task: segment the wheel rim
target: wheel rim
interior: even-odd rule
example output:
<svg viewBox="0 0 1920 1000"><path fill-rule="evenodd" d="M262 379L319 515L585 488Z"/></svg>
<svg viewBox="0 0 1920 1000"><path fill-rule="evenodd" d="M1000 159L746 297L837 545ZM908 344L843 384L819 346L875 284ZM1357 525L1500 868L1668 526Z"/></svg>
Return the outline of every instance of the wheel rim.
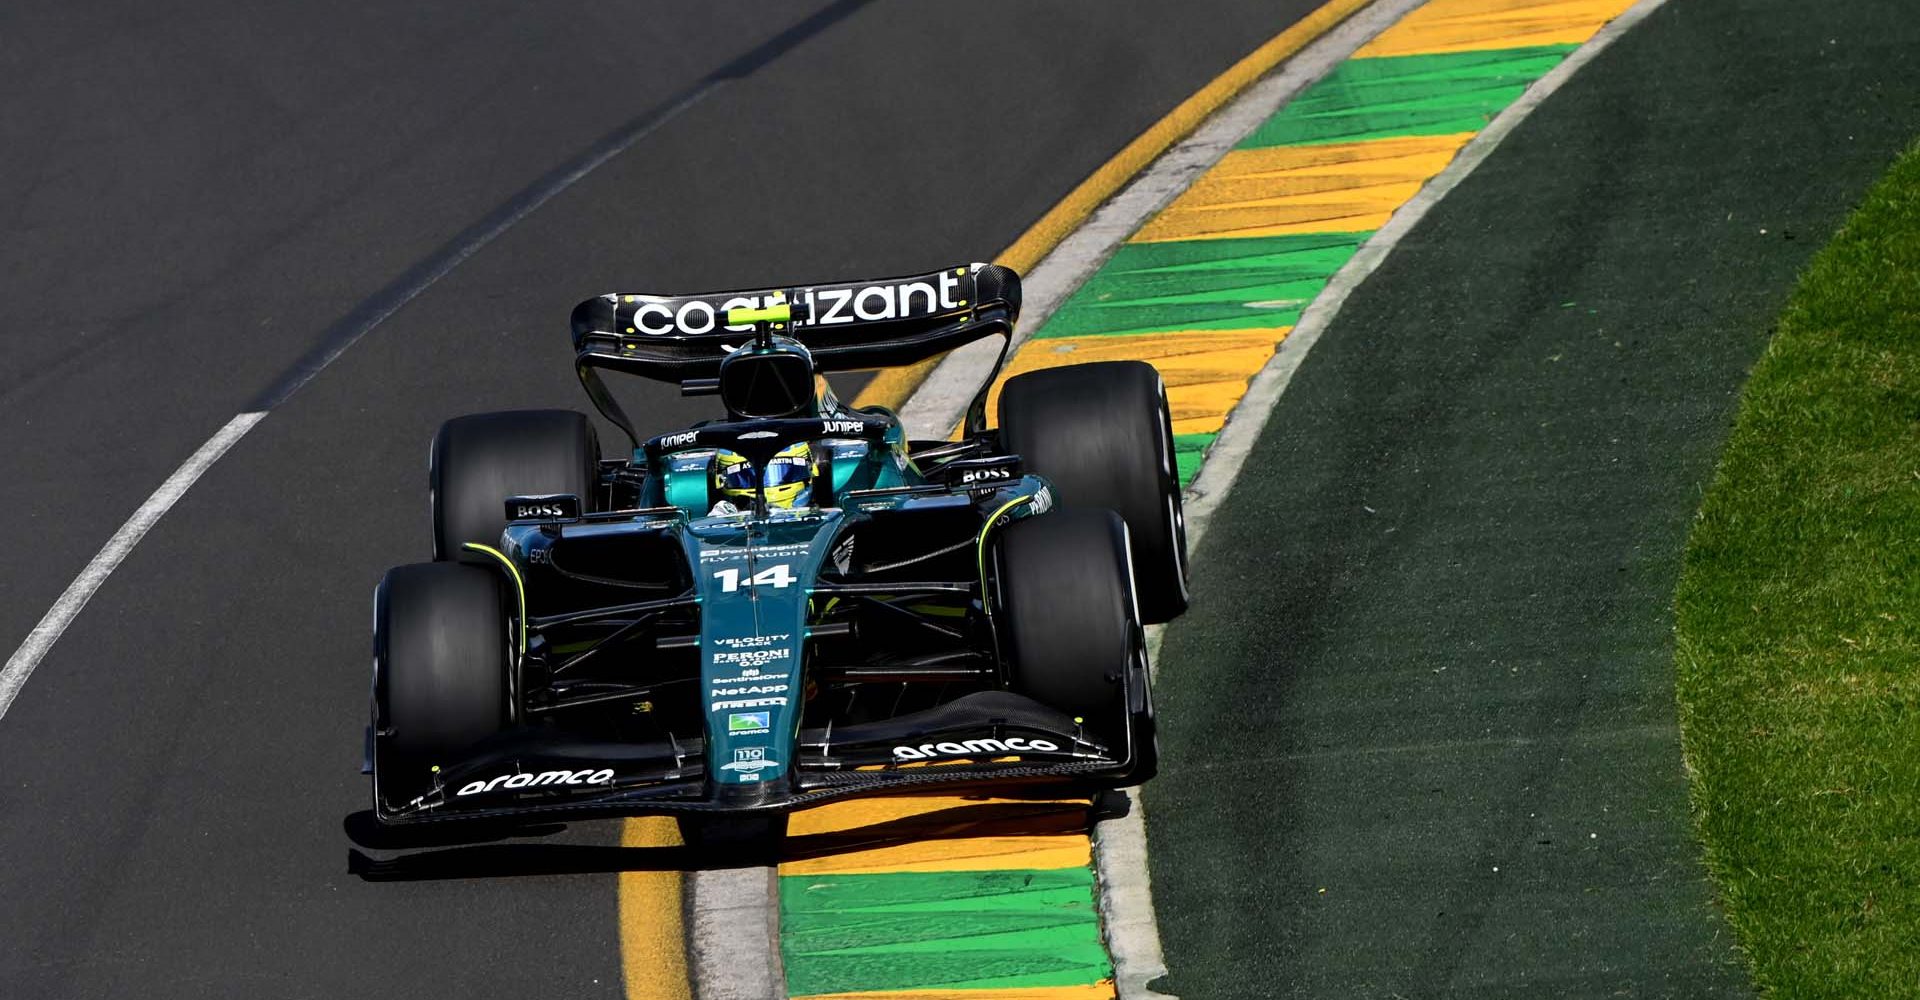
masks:
<svg viewBox="0 0 1920 1000"><path fill-rule="evenodd" d="M1163 380L1159 392L1163 442L1163 469L1167 482L1168 531L1170 530L1180 598L1184 601L1188 596L1188 577L1189 573L1186 530L1174 441L1171 429L1170 407L1167 398Z"/></svg>
<svg viewBox="0 0 1920 1000"><path fill-rule="evenodd" d="M1169 520L1171 525L1176 573L1181 595L1184 599L1188 590L1188 554L1186 544L1186 533L1183 507L1177 491L1168 493Z"/></svg>

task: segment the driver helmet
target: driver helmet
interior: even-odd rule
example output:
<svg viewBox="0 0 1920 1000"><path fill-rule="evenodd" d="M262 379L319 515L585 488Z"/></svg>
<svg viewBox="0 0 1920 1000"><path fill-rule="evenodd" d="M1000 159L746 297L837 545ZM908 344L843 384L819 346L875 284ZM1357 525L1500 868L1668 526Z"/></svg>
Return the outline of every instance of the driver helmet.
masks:
<svg viewBox="0 0 1920 1000"><path fill-rule="evenodd" d="M780 451L765 467L765 495L769 507L788 508L805 505L816 469L811 447L807 442L799 442ZM756 492L756 469L742 455L722 450L716 455L714 463L714 487L740 509L750 509Z"/></svg>

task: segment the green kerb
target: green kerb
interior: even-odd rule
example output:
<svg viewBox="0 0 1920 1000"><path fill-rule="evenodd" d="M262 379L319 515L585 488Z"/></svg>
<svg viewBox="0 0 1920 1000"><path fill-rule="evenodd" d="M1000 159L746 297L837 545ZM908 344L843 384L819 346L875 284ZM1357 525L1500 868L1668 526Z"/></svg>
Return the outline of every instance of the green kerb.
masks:
<svg viewBox="0 0 1920 1000"><path fill-rule="evenodd" d="M1303 93L1241 143L1240 148L1347 142L1407 136L1440 135L1477 132L1578 46L1558 45L1488 51L1350 60Z"/></svg>
<svg viewBox="0 0 1920 1000"><path fill-rule="evenodd" d="M1183 487L1190 485L1200 468L1206 450L1218 435L1217 433L1175 434L1174 441L1178 474Z"/></svg>
<svg viewBox="0 0 1920 1000"><path fill-rule="evenodd" d="M1200 240L1122 245L1114 257L1064 304L1034 336L1049 338L1203 330L1259 329L1291 326L1336 271L1349 259L1370 233L1335 233L1240 239Z"/></svg>
<svg viewBox="0 0 1920 1000"><path fill-rule="evenodd" d="M1113 975L1100 938L1090 872L1086 867L1045 871L897 873L782 877L780 883L782 956L790 995L909 989L997 989L1093 984Z"/></svg>

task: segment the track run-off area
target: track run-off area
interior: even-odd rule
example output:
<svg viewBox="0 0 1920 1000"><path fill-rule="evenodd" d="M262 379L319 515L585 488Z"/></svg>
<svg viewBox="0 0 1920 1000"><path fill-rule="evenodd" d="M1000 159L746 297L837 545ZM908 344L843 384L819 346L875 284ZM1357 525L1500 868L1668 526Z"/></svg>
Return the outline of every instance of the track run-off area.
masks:
<svg viewBox="0 0 1920 1000"><path fill-rule="evenodd" d="M1919 34L1896 2L1829 8L1769 0L1453 0L1262 4L977 6L962 11L844 0L765 13L429 5L324 16L297 3L92 12L47 2L18 18L34 54L1 67L24 113L0 126L14 327L0 384L10 563L0 575L0 632L11 651L144 499L235 414L263 414L153 520L0 711L0 995L527 995L1082 1000L1113 996L1750 996L1690 830L1673 699L1670 604L1683 540L1747 370L1802 265L1920 124L1920 80L1898 68ZM669 291L908 271L999 251L1035 276L1013 371L1126 356L1154 362L1168 382L1199 535L1193 613L1163 631L1159 665L1164 773L1143 791L1097 800L903 798L798 812L781 838L688 839L672 820L569 824L479 843L373 830L356 766L366 703L366 594L386 565L425 557L424 446L439 420L473 410L580 405L560 331L571 302L616 287ZM957 355L907 402L915 378L879 378L867 393L938 433ZM662 392L628 402L649 428L711 415Z"/></svg>

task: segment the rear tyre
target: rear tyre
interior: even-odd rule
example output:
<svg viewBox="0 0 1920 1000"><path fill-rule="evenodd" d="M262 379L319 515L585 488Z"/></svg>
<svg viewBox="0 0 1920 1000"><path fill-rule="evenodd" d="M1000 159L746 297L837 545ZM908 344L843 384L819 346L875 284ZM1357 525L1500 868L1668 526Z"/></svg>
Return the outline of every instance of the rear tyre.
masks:
<svg viewBox="0 0 1920 1000"><path fill-rule="evenodd" d="M1186 531L1170 416L1163 380L1152 366L1136 360L1073 365L1027 373L1008 380L998 403L1000 438L1005 450L1022 456L1025 469L1048 479L1062 505L1113 509L1129 526L1142 621L1154 625L1181 615L1188 605Z"/></svg>
<svg viewBox="0 0 1920 1000"><path fill-rule="evenodd" d="M432 766L451 764L476 744L501 731L508 717L508 681L512 638L499 574L484 567L456 563L427 563L395 567L384 576L375 594L375 767L377 787L387 806L401 805L431 788Z"/></svg>
<svg viewBox="0 0 1920 1000"><path fill-rule="evenodd" d="M1082 720L1088 735L1116 749L1126 746L1130 725L1135 742L1134 762L1125 784L1150 776L1158 766L1147 685L1144 636L1136 609L1125 523L1110 510L1066 509L1014 522L1000 533L997 552L1001 626L1011 689Z"/></svg>
<svg viewBox="0 0 1920 1000"><path fill-rule="evenodd" d="M528 410L474 414L444 422L433 440L430 456L430 481L434 560L456 559L463 543L476 542L497 547L506 524L504 500L513 495L572 494L580 498L583 510L593 510L599 451L596 433L586 415L571 410Z"/></svg>

